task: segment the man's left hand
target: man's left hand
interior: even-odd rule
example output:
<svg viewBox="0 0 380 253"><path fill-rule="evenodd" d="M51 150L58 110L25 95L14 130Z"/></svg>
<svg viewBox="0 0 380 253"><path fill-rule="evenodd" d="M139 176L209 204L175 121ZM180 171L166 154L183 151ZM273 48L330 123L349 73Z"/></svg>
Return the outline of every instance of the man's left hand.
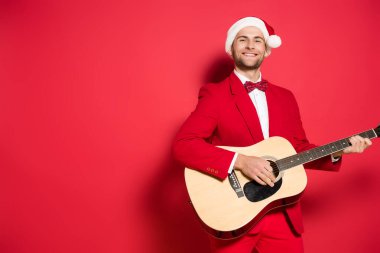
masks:
<svg viewBox="0 0 380 253"><path fill-rule="evenodd" d="M357 153L361 153L370 146L373 144L369 138L364 138L358 135L348 138L351 144L352 145L339 152L333 154L334 157L338 157L342 155L343 154Z"/></svg>

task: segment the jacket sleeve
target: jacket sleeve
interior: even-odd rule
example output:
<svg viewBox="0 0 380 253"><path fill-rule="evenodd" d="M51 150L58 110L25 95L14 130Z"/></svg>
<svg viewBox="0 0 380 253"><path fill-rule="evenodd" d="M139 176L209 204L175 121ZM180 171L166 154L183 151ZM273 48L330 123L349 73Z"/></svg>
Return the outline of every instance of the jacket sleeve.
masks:
<svg viewBox="0 0 380 253"><path fill-rule="evenodd" d="M208 84L200 89L197 107L186 120L175 137L173 145L173 154L176 159L187 167L209 174L217 178L222 179L226 178L228 174L228 169L234 156L234 152L228 151L217 147L211 144L213 134L216 130L218 125L219 108L222 101L216 96L217 88L215 84Z"/></svg>
<svg viewBox="0 0 380 253"><path fill-rule="evenodd" d="M290 141L298 153L317 147L317 145L311 144L308 140L302 125L299 108L295 98L293 94L292 95L291 102L295 108L293 118L294 116L294 132L293 130L294 135ZM341 168L342 158L336 162L332 162L332 159L330 155L327 156L322 158L306 164L304 166L308 169L313 169L333 171L337 171Z"/></svg>

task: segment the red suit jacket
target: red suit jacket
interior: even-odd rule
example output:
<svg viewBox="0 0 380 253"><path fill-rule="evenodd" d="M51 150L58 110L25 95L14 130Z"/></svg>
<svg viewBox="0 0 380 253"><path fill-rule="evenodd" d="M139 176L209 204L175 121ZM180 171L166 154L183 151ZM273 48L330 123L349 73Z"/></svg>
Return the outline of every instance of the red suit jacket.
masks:
<svg viewBox="0 0 380 253"><path fill-rule="evenodd" d="M197 107L187 119L176 136L173 147L173 151L175 158L186 166L209 174L222 180L226 178L234 153L215 146L233 146L242 147L252 145L264 139L255 107L241 82L233 72L229 77L219 83L208 84L201 88ZM285 138L292 144L298 153L316 146L309 143L305 135L301 120L298 106L294 96L290 91L270 83L266 91L269 119L269 136L280 136ZM303 225L300 206L298 203L285 209L296 232L303 233ZM311 168L327 170L339 170L341 162L332 163L330 156L305 165L306 168Z"/></svg>

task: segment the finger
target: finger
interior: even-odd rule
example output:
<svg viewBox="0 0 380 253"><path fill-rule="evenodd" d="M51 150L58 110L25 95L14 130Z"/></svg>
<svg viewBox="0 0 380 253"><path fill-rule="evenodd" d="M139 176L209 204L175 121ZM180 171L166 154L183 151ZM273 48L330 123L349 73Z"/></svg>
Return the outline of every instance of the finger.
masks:
<svg viewBox="0 0 380 253"><path fill-rule="evenodd" d="M365 138L364 138L360 136L358 136L359 144L358 143L359 152L362 153L367 146Z"/></svg>
<svg viewBox="0 0 380 253"><path fill-rule="evenodd" d="M361 153L370 145L373 143L367 138L364 138L360 136L356 135L356 136L351 137L350 141L352 145L350 150L349 150L350 152Z"/></svg>
<svg viewBox="0 0 380 253"><path fill-rule="evenodd" d="M358 135L348 138L351 144L352 145L343 150L344 153L361 153L367 148L371 145L372 145L372 141L368 138L364 138Z"/></svg>
<svg viewBox="0 0 380 253"><path fill-rule="evenodd" d="M267 171L272 172L273 170L272 166L271 168L269 161L268 164L267 163L264 167L266 171L267 169Z"/></svg>
<svg viewBox="0 0 380 253"><path fill-rule="evenodd" d="M362 144L363 150L367 148L371 145L372 145L372 143L370 139L368 138L363 138Z"/></svg>
<svg viewBox="0 0 380 253"><path fill-rule="evenodd" d="M261 179L257 176L255 176L257 175L253 176L253 179L258 183L262 185L267 185L267 183L266 183Z"/></svg>
<svg viewBox="0 0 380 253"><path fill-rule="evenodd" d="M352 146L356 146L360 141L360 136L356 136L358 135L350 137L350 142Z"/></svg>
<svg viewBox="0 0 380 253"><path fill-rule="evenodd" d="M368 138L365 138L365 142L367 146L371 146L372 145L372 141Z"/></svg>
<svg viewBox="0 0 380 253"><path fill-rule="evenodd" d="M265 167L262 173L273 182L275 181L275 179L274 175L272 171L272 167L269 168Z"/></svg>
<svg viewBox="0 0 380 253"><path fill-rule="evenodd" d="M262 173L259 175L258 175L260 179L266 183L266 184L271 186L272 188L274 185L274 183L266 174Z"/></svg>
<svg viewBox="0 0 380 253"><path fill-rule="evenodd" d="M351 148L352 152L358 152L358 153L362 152L364 145L364 138L361 137L357 135L355 136L353 136L350 138L351 146L352 144Z"/></svg>

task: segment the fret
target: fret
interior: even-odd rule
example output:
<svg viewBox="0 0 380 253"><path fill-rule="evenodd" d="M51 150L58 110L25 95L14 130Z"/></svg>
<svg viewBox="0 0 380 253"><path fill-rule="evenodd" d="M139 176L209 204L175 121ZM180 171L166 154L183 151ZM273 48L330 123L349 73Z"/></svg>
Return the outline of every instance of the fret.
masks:
<svg viewBox="0 0 380 253"><path fill-rule="evenodd" d="M336 142L334 142L331 144L330 145L332 153L334 153L338 151L338 149L336 145Z"/></svg>
<svg viewBox="0 0 380 253"><path fill-rule="evenodd" d="M307 162L308 162L312 160L313 159L312 154L312 150L308 150L307 152L306 150L306 157L305 155L306 161Z"/></svg>
<svg viewBox="0 0 380 253"><path fill-rule="evenodd" d="M328 148L324 145L325 146L321 146L320 149L324 152L322 152L324 156L325 156L331 153Z"/></svg>
<svg viewBox="0 0 380 253"><path fill-rule="evenodd" d="M313 150L315 149L312 149L308 151L307 154L308 155L307 158L308 161L312 161L314 157L313 154Z"/></svg>
<svg viewBox="0 0 380 253"><path fill-rule="evenodd" d="M310 150L311 155L310 159L311 158L310 160L314 160L320 157L318 152L316 151L318 151L317 148L313 148L315 149Z"/></svg>
<svg viewBox="0 0 380 253"><path fill-rule="evenodd" d="M377 137L375 132L373 129L368 131L358 134L362 137L367 138L373 138Z"/></svg>
<svg viewBox="0 0 380 253"><path fill-rule="evenodd" d="M293 155L291 156L290 156L284 159L282 159L283 161L283 167L285 167L286 169L299 165L295 162L296 160L298 158L295 158L299 156L297 155Z"/></svg>
<svg viewBox="0 0 380 253"><path fill-rule="evenodd" d="M325 151L324 153L325 149L322 145L322 147L318 147L315 149L318 157L321 157L326 156L326 152Z"/></svg>
<svg viewBox="0 0 380 253"><path fill-rule="evenodd" d="M343 147L341 141L336 141L335 144L338 150L341 150L345 148Z"/></svg>
<svg viewBox="0 0 380 253"><path fill-rule="evenodd" d="M342 145L344 148L345 148L349 146L350 146L349 140L347 139L343 139L342 141L341 139Z"/></svg>
<svg viewBox="0 0 380 253"><path fill-rule="evenodd" d="M280 171L284 170L306 163L310 162L329 155L342 150L350 146L351 144L348 138L346 138L331 143L302 152L298 154L292 155L288 157L280 159L281 160L276 161L278 167ZM376 132L372 129L358 134L356 134L362 137L371 139L377 137Z"/></svg>
<svg viewBox="0 0 380 253"><path fill-rule="evenodd" d="M331 146L327 145L324 146L327 152L327 154L330 154L334 152L331 150Z"/></svg>
<svg viewBox="0 0 380 253"><path fill-rule="evenodd" d="M306 162L307 161L306 154L303 152L299 154L300 161L302 164Z"/></svg>
<svg viewBox="0 0 380 253"><path fill-rule="evenodd" d="M277 161L278 162L276 162L280 170L283 170L291 168L304 163L300 155L299 154L295 154L295 155L290 156Z"/></svg>

